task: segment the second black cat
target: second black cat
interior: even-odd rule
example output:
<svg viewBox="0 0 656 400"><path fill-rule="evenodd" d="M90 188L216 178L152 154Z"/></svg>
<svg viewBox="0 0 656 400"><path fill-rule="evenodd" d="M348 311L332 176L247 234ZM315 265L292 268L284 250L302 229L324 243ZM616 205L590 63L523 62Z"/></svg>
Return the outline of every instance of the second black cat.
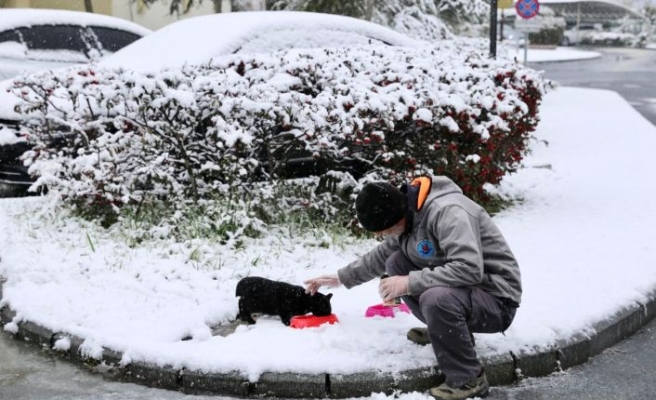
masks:
<svg viewBox="0 0 656 400"><path fill-rule="evenodd" d="M318 316L326 316L332 314L330 301L332 294L324 295L318 292L313 296L306 293L303 287L283 282L275 281L260 277L246 277L239 281L236 288L236 296L240 297L239 302L239 313L237 318L249 324L256 324L251 314L256 313L279 316L284 324L289 326L292 317L309 313Z"/></svg>

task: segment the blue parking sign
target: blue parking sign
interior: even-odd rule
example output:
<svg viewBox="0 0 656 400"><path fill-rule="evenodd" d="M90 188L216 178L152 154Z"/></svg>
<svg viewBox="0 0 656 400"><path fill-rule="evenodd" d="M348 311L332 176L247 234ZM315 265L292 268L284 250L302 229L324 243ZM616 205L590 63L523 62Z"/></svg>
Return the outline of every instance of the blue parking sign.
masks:
<svg viewBox="0 0 656 400"><path fill-rule="evenodd" d="M525 19L529 19L534 17L538 14L539 10L539 4L538 0L518 0L515 6L518 15Z"/></svg>

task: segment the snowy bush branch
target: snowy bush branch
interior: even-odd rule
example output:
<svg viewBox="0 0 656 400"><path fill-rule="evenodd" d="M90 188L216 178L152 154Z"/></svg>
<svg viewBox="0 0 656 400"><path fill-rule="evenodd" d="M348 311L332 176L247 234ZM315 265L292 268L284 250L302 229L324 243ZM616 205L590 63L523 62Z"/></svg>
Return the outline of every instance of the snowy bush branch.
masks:
<svg viewBox="0 0 656 400"><path fill-rule="evenodd" d="M23 77L16 82L14 91L23 99L20 109L27 117L23 127L36 147L23 156L37 180L32 189L42 187L83 209L104 209L103 216L116 218L122 207L160 201L171 204L233 198L251 205L259 220L272 220L292 207L314 211L319 218L350 219L351 194L367 179L386 179L398 182L419 174L445 174L456 180L470 197L485 202L484 184L497 184L505 173L513 172L528 149L528 140L538 121L538 106L546 88L539 74L505 60L490 60L483 55L485 51L468 44L463 51L445 43L439 47L410 49L384 47L361 49L285 51L267 55L234 55L203 66L192 66L151 75L86 66ZM316 163L314 178L300 183L280 197L282 182L299 174L288 162L301 156Z"/></svg>

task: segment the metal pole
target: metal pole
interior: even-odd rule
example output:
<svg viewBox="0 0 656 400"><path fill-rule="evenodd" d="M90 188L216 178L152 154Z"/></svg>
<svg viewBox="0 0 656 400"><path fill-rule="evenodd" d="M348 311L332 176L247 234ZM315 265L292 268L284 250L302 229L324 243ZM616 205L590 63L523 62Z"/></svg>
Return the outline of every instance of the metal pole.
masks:
<svg viewBox="0 0 656 400"><path fill-rule="evenodd" d="M527 66L528 64L528 59L527 55L529 42L529 36L528 32L524 32L524 66Z"/></svg>
<svg viewBox="0 0 656 400"><path fill-rule="evenodd" d="M489 37L490 41L490 58L496 58L496 54L497 18L497 12L498 0L490 0L490 33Z"/></svg>
<svg viewBox="0 0 656 400"><path fill-rule="evenodd" d="M579 46L580 44L580 36L579 38L580 32L580 14L581 16L580 2L578 2L577 5L577 13L576 32L576 45Z"/></svg>

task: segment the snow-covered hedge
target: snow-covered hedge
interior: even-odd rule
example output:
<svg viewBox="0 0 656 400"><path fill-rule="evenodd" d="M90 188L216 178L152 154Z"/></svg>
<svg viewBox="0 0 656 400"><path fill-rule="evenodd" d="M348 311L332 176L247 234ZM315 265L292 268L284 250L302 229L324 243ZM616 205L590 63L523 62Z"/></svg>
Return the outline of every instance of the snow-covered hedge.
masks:
<svg viewBox="0 0 656 400"><path fill-rule="evenodd" d="M582 36L580 41L582 45L597 46L609 46L618 47L639 46L640 42L645 38L641 39L640 35L630 34L632 33L612 32L595 32L591 33L588 33Z"/></svg>
<svg viewBox="0 0 656 400"><path fill-rule="evenodd" d="M403 49L387 47L360 49L286 51L267 55L236 55L214 61L211 65L192 66L151 75L86 66L23 77L16 81L14 91L25 100L18 110L28 116L21 130L37 146L23 157L38 180L32 188L43 187L86 210L103 210L105 217L118 215L122 206L148 204L152 201L182 202L217 199L237 199L251 205L249 216L259 220L294 208L311 208L322 218L339 216L350 219L353 194L365 180L384 179L399 182L417 174L446 174L459 183L470 197L486 201L485 184L497 184L504 175L515 170L528 149L529 137L538 122L538 106L546 88L539 74L507 60L489 60L481 47L459 43L420 49ZM320 177L295 183L283 180L293 175L286 166L287 159L302 153L315 159L323 169Z"/></svg>

